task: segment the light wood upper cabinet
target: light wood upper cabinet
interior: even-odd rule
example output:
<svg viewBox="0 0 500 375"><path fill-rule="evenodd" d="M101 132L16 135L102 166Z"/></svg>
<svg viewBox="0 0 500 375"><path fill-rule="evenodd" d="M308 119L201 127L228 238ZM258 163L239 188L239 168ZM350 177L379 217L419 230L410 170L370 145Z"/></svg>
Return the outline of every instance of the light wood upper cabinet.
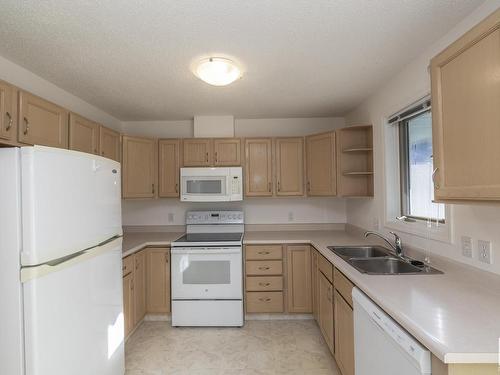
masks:
<svg viewBox="0 0 500 375"><path fill-rule="evenodd" d="M125 337L129 335L133 329L134 325L134 290L133 273L129 273L129 274L123 277L123 307L124 315Z"/></svg>
<svg viewBox="0 0 500 375"><path fill-rule="evenodd" d="M146 251L142 250L134 255L135 266L134 275L134 325L137 325L144 317L146 313Z"/></svg>
<svg viewBox="0 0 500 375"><path fill-rule="evenodd" d="M94 154L98 154L99 149L98 145L99 143L99 133L100 125L84 118L74 113L70 113L69 122L69 149Z"/></svg>
<svg viewBox="0 0 500 375"><path fill-rule="evenodd" d="M147 311L151 313L165 313L170 312L170 250L167 248L150 248L146 250L147 252Z"/></svg>
<svg viewBox="0 0 500 375"><path fill-rule="evenodd" d="M190 139L183 139L183 165L187 167L203 167L212 165L212 140L204 138L194 138Z"/></svg>
<svg viewBox="0 0 500 375"><path fill-rule="evenodd" d="M335 289L334 302L335 330L335 359L343 375L354 375L354 336L353 313L353 309Z"/></svg>
<svg viewBox="0 0 500 375"><path fill-rule="evenodd" d="M307 194L310 196L332 196L336 195L336 175L335 132L330 132L306 137L307 185Z"/></svg>
<svg viewBox="0 0 500 375"><path fill-rule="evenodd" d="M180 168L181 163L180 159L181 155L181 141L178 139L163 139L159 141L159 197L179 197L179 190Z"/></svg>
<svg viewBox="0 0 500 375"><path fill-rule="evenodd" d="M16 142L17 138L17 96L17 92L16 88L6 82L0 81L0 138L3 139Z"/></svg>
<svg viewBox="0 0 500 375"><path fill-rule="evenodd" d="M215 166L241 166L241 139L237 138L221 138L219 139L213 139L214 158L213 156Z"/></svg>
<svg viewBox="0 0 500 375"><path fill-rule="evenodd" d="M312 313L311 288L311 248L307 245L301 245L299 246L287 246L287 294L288 312L299 313Z"/></svg>
<svg viewBox="0 0 500 375"><path fill-rule="evenodd" d="M436 200L500 200L500 149L499 145L500 133L500 81L499 77L500 65L500 9L491 15L431 60L432 112L433 129L434 191Z"/></svg>
<svg viewBox="0 0 500 375"><path fill-rule="evenodd" d="M319 289L318 294L318 317L320 329L327 344L331 352L334 353L334 327L333 296L333 289L332 285L324 275L319 271L319 280L318 285Z"/></svg>
<svg viewBox="0 0 500 375"><path fill-rule="evenodd" d="M304 195L304 140L301 136L294 138L278 138L275 142L276 164L276 194L279 196L299 196Z"/></svg>
<svg viewBox="0 0 500 375"><path fill-rule="evenodd" d="M24 91L19 91L19 98L18 135L18 140L23 143L49 146L63 148L68 148L68 111L63 108L56 105L41 98Z"/></svg>
<svg viewBox="0 0 500 375"><path fill-rule="evenodd" d="M272 148L272 138L255 138L253 139L245 139L245 196L273 196Z"/></svg>
<svg viewBox="0 0 500 375"><path fill-rule="evenodd" d="M99 135L99 154L104 157L120 162L121 160L121 146L120 133L105 127L101 125Z"/></svg>
<svg viewBox="0 0 500 375"><path fill-rule="evenodd" d="M156 140L145 138L127 136L123 136L123 160L122 177L123 181L122 188L122 192L123 198L152 198L156 196L157 191L156 187L157 165L156 159L157 151L157 144Z"/></svg>

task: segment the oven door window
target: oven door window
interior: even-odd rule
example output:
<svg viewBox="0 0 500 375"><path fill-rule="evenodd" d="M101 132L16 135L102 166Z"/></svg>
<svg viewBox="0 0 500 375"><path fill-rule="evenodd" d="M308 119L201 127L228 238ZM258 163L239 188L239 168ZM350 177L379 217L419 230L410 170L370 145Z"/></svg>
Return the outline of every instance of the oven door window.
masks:
<svg viewBox="0 0 500 375"><path fill-rule="evenodd" d="M194 179L190 178L185 180L186 192L188 194L195 194L220 195L225 194L225 178L198 178Z"/></svg>
<svg viewBox="0 0 500 375"><path fill-rule="evenodd" d="M231 278L230 279L231 262L228 260L218 260L206 261L198 260L189 262L189 264L182 274L183 284L204 284L202 285L211 284L230 284Z"/></svg>

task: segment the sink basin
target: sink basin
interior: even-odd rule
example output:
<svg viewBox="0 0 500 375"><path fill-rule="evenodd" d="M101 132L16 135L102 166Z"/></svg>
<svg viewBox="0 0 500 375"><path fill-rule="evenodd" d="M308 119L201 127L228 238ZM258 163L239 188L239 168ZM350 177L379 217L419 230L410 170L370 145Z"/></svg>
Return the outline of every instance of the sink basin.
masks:
<svg viewBox="0 0 500 375"><path fill-rule="evenodd" d="M397 258L386 257L384 258L372 258L368 259L356 258L352 258L348 261L351 265L362 273L373 274L418 274L426 271L425 269L417 267Z"/></svg>
<svg viewBox="0 0 500 375"><path fill-rule="evenodd" d="M344 259L359 258L367 258L386 257L391 255L388 250L380 246L332 246L327 247L337 255Z"/></svg>

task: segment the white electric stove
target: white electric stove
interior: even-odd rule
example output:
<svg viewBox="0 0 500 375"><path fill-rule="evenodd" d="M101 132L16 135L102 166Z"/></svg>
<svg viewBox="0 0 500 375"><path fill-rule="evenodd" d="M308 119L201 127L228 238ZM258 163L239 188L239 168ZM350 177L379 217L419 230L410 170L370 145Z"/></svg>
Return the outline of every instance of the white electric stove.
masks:
<svg viewBox="0 0 500 375"><path fill-rule="evenodd" d="M192 211L187 213L186 221L187 227L185 235L172 243L171 256L172 304L172 326L240 326L244 325L243 308L243 271L242 244L244 229L244 216L242 211Z"/></svg>

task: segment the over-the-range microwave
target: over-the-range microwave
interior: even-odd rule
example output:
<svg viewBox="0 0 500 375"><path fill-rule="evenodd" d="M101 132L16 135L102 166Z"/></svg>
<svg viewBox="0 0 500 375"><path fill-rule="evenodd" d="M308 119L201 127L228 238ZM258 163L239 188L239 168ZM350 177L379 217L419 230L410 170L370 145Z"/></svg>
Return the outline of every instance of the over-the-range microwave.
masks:
<svg viewBox="0 0 500 375"><path fill-rule="evenodd" d="M181 168L180 174L181 192L181 201L202 202L235 201L241 201L243 198L242 167L218 167L214 168L208 167L200 168Z"/></svg>

